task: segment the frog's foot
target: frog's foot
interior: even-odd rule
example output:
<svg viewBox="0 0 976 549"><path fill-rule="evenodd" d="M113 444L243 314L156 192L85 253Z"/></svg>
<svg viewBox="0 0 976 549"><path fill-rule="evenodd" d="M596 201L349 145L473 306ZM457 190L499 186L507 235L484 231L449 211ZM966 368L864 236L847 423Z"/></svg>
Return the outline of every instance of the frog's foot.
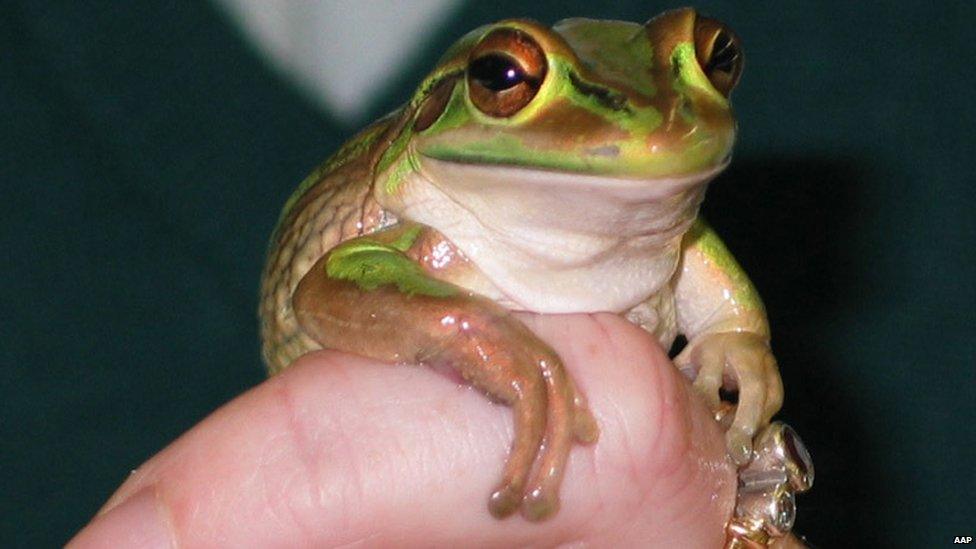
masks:
<svg viewBox="0 0 976 549"><path fill-rule="evenodd" d="M693 385L703 395L712 411L718 414L724 411L719 389L738 391L738 403L734 419L725 434L729 456L739 465L747 463L751 457L753 437L781 407L783 400L783 388L776 361L765 338L751 332L723 332L703 335L691 341L674 362L682 370L698 370Z"/></svg>
<svg viewBox="0 0 976 549"><path fill-rule="evenodd" d="M522 515L529 520L538 521L547 518L556 512L559 506L559 490L572 443L589 444L595 443L599 436L599 428L584 399L565 370L558 356L551 354L547 357L535 360L546 383L548 408L545 437L540 447L536 470L522 503Z"/></svg>
<svg viewBox="0 0 976 549"><path fill-rule="evenodd" d="M526 483L537 453L543 442L543 435L545 428L545 395L538 390L543 388L537 379L527 383L523 380L520 384L525 390L512 407L515 423L515 435L509 456L504 468L501 480L489 499L489 511L497 518L504 518L515 512L521 504Z"/></svg>
<svg viewBox="0 0 976 549"><path fill-rule="evenodd" d="M597 440L598 427L557 354L510 313L493 302L442 281L428 277L399 252L400 238L371 236L374 240L348 243L323 257L301 281L292 300L301 329L323 347L343 350L383 360L414 362L450 368L494 399L512 406L514 418L514 438L501 480L489 499L489 511L498 518L509 516L519 509L528 520L543 520L558 509L559 488L573 442L588 443ZM335 276L330 275L327 266L334 266ZM393 273L392 283L382 283ZM340 276L354 277L353 282Z"/></svg>
<svg viewBox="0 0 976 549"><path fill-rule="evenodd" d="M559 489L573 442L592 443L597 439L599 430L592 415L557 355L513 317L505 315L486 318L467 317L457 323L466 327L453 342L427 361L446 360L460 368L463 377L492 397L510 404L513 408L515 435L501 480L489 499L489 510L497 519L509 516L520 508L524 518L535 521L546 519L559 509ZM488 360L471 360L472 356L487 356Z"/></svg>
<svg viewBox="0 0 976 549"><path fill-rule="evenodd" d="M592 437L589 422L594 421L588 411L579 415L576 403L576 391L559 358L553 355L536 361L546 383L548 407L545 437L539 449L538 463L523 502L522 513L525 518L535 521L549 517L558 510L559 503L558 494L565 467L574 439L581 438L588 439Z"/></svg>

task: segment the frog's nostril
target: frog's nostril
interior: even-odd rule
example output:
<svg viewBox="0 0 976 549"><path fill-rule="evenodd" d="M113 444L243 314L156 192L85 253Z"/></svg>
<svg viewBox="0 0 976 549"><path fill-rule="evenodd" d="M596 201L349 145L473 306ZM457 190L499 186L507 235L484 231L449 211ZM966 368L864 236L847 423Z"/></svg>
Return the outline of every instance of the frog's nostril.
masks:
<svg viewBox="0 0 976 549"><path fill-rule="evenodd" d="M586 149L585 151L588 155L612 158L619 156L620 152L620 148L615 145L601 145L603 146L594 147Z"/></svg>

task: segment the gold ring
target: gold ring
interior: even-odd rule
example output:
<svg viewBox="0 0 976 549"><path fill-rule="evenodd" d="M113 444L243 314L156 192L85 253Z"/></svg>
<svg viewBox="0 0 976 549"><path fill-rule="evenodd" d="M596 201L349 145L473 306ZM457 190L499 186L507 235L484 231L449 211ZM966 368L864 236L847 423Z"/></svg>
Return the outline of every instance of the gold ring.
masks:
<svg viewBox="0 0 976 549"><path fill-rule="evenodd" d="M726 549L733 549L766 547L791 531L795 518L795 494L805 492L811 488L814 480L814 467L808 451L794 430L783 422L774 422L764 429L755 439L752 460L738 471L738 493L734 513L726 527Z"/></svg>

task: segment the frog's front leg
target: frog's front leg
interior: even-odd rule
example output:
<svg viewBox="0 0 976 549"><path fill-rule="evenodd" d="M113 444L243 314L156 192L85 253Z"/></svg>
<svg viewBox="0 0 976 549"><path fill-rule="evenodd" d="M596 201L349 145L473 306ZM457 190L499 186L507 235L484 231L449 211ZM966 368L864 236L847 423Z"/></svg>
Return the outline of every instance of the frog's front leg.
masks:
<svg viewBox="0 0 976 549"><path fill-rule="evenodd" d="M410 256L411 247L417 246L423 227L410 224L343 243L319 260L300 282L292 300L301 328L324 347L345 351L381 360L451 367L490 397L513 407L516 434L499 484L489 499L490 513L500 518L509 515L521 506L524 517L536 521L550 516L558 508L558 492L568 455L574 440L588 444L597 438L597 427L556 353L504 309L489 300L431 276Z"/></svg>
<svg viewBox="0 0 976 549"><path fill-rule="evenodd" d="M684 371L696 372L694 385L705 397L711 408L718 413L722 406L719 391L721 387L738 390L738 402L734 419L726 434L729 455L739 464L747 462L751 455L753 435L782 407L783 389L776 361L769 346L770 331L762 302L751 282L717 235L703 220L698 219L683 240L681 266L675 284L676 309L679 329L688 339L688 344L675 360L675 364Z"/></svg>

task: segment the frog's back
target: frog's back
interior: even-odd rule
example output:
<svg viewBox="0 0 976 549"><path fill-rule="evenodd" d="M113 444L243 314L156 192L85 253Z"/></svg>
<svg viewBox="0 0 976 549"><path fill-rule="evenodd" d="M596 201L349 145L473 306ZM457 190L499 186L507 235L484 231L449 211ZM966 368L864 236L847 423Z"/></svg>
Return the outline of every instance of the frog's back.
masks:
<svg viewBox="0 0 976 549"><path fill-rule="evenodd" d="M263 357L270 374L276 373L303 354L320 346L302 332L297 323L291 303L293 292L304 275L327 251L343 241L371 232L392 221L372 197L373 171L378 157L396 131L398 118L395 113L380 120L361 132L310 174L287 201L271 240L262 278L259 310Z"/></svg>

